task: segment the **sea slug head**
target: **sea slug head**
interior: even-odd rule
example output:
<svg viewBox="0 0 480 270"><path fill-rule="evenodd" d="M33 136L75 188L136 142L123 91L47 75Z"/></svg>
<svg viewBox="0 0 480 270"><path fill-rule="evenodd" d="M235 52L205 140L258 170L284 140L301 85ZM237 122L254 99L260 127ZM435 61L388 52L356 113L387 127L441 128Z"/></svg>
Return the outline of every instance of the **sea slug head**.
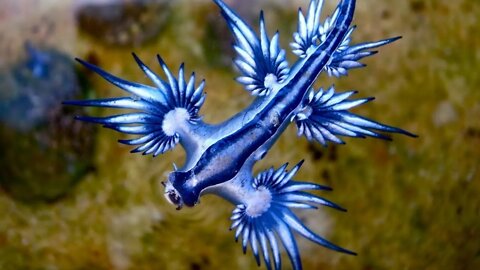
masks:
<svg viewBox="0 0 480 270"><path fill-rule="evenodd" d="M176 209L179 210L183 208L184 203L181 196L177 190L174 187L171 181L170 180L170 176L169 179L167 182L162 182L165 188L165 192L164 195L168 202L173 205L176 206Z"/></svg>
<svg viewBox="0 0 480 270"><path fill-rule="evenodd" d="M199 187L195 184L196 182L192 172L173 171L169 174L167 182L162 182L165 188L165 192L164 195L169 202L177 207L177 210L180 210L184 205L189 207L193 207L198 203L199 199L199 193L197 189Z"/></svg>

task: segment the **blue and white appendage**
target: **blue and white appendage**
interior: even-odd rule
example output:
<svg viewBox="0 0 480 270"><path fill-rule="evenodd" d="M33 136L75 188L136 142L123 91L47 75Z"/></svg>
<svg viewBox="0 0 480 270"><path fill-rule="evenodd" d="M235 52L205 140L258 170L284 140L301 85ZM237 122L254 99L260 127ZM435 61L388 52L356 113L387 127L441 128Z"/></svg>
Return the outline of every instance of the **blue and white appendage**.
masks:
<svg viewBox="0 0 480 270"><path fill-rule="evenodd" d="M312 0L305 17L300 8L298 12L298 25L297 32L293 34L294 41L290 43L292 49L294 54L301 58L306 58L312 54L318 45L328 41L327 37L334 26L339 14L339 8L335 10L332 16L328 16L322 24L320 17L324 0ZM332 56L329 62L324 68L329 76L339 77L348 75L348 70L351 69L365 67L365 65L358 61L364 58L378 53L371 50L391 43L402 37L396 37L373 42L367 42L354 45L350 45L352 34L357 27L352 25L344 37L342 42Z"/></svg>
<svg viewBox="0 0 480 270"><path fill-rule="evenodd" d="M327 200L304 191L311 190L332 190L328 187L310 183L291 180L304 162L300 162L288 172L286 164L276 170L272 168L258 174L253 180L248 195L244 195L234 210L231 218L236 240L241 239L244 254L249 244L259 266L262 256L267 269L281 269L281 260L280 251L281 245L287 253L294 269L302 269L299 251L293 234L294 232L311 241L327 248L352 255L356 253L340 247L319 236L306 227L300 219L295 215L291 209L316 209L318 205L328 206L338 210L345 211L343 208Z"/></svg>
<svg viewBox="0 0 480 270"><path fill-rule="evenodd" d="M203 91L205 83L201 82L197 88L195 84L195 74L192 74L187 82L184 77L184 64L180 66L177 78L173 75L160 56L157 56L159 63L167 77L167 81L163 80L142 62L134 53L134 58L139 66L150 79L156 87L145 85L124 80L108 73L98 67L78 59L79 62L119 88L131 94L131 96L127 97L78 101L68 101L63 103L69 105L103 107L137 110L137 112L104 117L90 117L78 116L78 120L101 124L105 127L127 134L140 135L137 139L119 140L120 143L137 146L132 152L156 156L174 148L183 138L188 136L190 132L200 120L198 112L205 99Z"/></svg>
<svg viewBox="0 0 480 270"><path fill-rule="evenodd" d="M289 66L286 57L285 50L280 48L279 39L279 32L277 31L271 40L267 33L263 12L260 13L260 37L234 12L222 1L215 1L220 8L223 15L236 41L233 47L238 55L234 62L236 66L242 75L236 79L239 83L244 85L246 90L255 96L264 96L269 94L274 90L275 86L281 84L289 76Z"/></svg>
<svg viewBox="0 0 480 270"><path fill-rule="evenodd" d="M351 91L340 93L335 92L334 85L327 90L319 89L316 93L312 88L309 92L298 111L292 118L296 123L298 130L298 136L304 135L310 141L314 140L326 146L329 141L338 144L344 144L344 141L337 137L342 136L361 138L370 137L389 140L391 138L379 132L390 133L398 133L414 137L415 135L404 130L379 123L361 116L352 113L347 110L374 100L374 98L352 99L348 99L358 91Z"/></svg>

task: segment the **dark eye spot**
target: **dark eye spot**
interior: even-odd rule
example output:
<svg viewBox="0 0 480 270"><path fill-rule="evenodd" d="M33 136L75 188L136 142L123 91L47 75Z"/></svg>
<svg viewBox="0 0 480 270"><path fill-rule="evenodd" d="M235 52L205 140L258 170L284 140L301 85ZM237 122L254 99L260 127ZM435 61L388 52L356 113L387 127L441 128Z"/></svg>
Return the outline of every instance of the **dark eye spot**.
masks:
<svg viewBox="0 0 480 270"><path fill-rule="evenodd" d="M178 205L180 204L180 198L175 192L171 191L168 195L170 200L173 204Z"/></svg>

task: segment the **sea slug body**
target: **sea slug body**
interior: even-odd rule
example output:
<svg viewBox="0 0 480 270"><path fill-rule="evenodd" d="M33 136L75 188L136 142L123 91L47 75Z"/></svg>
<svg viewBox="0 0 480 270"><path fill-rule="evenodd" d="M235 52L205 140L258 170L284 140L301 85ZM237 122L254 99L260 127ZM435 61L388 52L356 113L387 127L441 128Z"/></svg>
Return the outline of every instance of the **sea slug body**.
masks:
<svg viewBox="0 0 480 270"><path fill-rule="evenodd" d="M280 46L278 32L270 38L266 30L264 16L260 14L259 35L221 0L215 0L235 39L234 49L238 57L233 61L241 74L237 79L255 99L250 106L222 123L214 125L205 123L198 113L205 100L204 90L205 82L197 84L195 73L186 79L182 63L176 77L159 55L158 60L165 75L165 79L156 74L134 54L134 60L155 86L150 86L124 80L82 60L78 61L130 95L118 98L64 102L70 105L134 109L136 112L99 118L82 116L77 119L101 124L108 128L127 134L139 135L138 138L119 141L124 144L137 146L133 151L156 156L172 149L179 144L186 150L186 163L170 173L164 185L166 199L179 209L184 206L193 207L198 203L200 197L207 194L220 196L235 205L231 219L236 239L241 239L244 252L249 244L259 265L262 257L267 269L281 269L281 246L287 252L294 270L302 269L300 255L293 232L327 248L349 254L356 254L324 239L307 228L291 209L312 209L322 205L341 210L345 210L336 204L306 191L330 189L317 184L292 180L302 164L302 161L287 171L288 163L277 169L271 168L253 176L252 169L257 160L262 159L290 123L295 122L298 129L298 135L326 146L330 143L344 143L339 137L370 137L389 139L384 133L398 133L410 136L415 136L407 131L379 123L349 112L351 108L370 102L372 98L350 99L357 91L338 92L332 87L316 90L311 87L322 72L335 77L346 76L351 69L364 67L360 60L376 53L373 49L394 42L399 37L351 45L351 36L355 29L352 23L356 0L341 0L333 14L322 22L320 17L324 0L311 0L305 16L300 8L298 15L298 27L293 36L292 49L298 60L291 67L286 60L286 52Z"/></svg>

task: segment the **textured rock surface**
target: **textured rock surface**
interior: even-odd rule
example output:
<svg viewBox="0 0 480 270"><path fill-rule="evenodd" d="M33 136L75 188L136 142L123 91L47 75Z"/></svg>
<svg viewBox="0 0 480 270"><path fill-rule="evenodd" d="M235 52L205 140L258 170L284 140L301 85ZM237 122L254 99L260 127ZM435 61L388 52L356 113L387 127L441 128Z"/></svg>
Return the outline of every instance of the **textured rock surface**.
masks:
<svg viewBox="0 0 480 270"><path fill-rule="evenodd" d="M358 3L356 22L360 26L353 40L374 40L387 36L404 35L403 39L381 50L379 55L367 60L368 68L352 72L348 78L338 81L321 77L319 84L327 86L336 81L338 89L358 89L363 96L376 96L377 100L361 113L419 134L418 140L396 136L393 143L374 140L347 140L347 146L323 148L297 139L293 128L288 130L258 169L306 159L298 179L315 179L336 189L326 197L348 208L349 212L343 215L326 210L308 215L307 224L334 241L359 252L359 256L351 257L328 251L313 244L300 241L305 269L480 269L480 220L480 129L479 52L480 5L478 1L419 0L397 1L363 0ZM171 161L180 162L181 153L174 152L155 159L130 154L129 149L114 142L120 136L112 131L102 130L98 133L95 165L98 169L87 176L69 195L54 203L26 206L0 192L0 269L257 269L250 255L244 256L228 230L231 207L217 198L205 197L198 207L177 212L163 199L158 183L171 168ZM185 60L188 69L207 79L208 98L202 112L208 121L218 122L247 105L251 99L233 80L234 74L228 61L210 62L205 52L208 20L214 20L197 12L207 10L223 24L210 1L175 1L169 22L159 38L146 45L134 49L148 65L155 66L155 54L160 53L173 68ZM90 39L73 37L62 39L63 31L58 31L50 40L60 40L58 44L80 58L94 57L103 68L123 77L147 82L129 55L132 48L114 49ZM306 5L307 1L285 1L285 10L264 8L267 19L275 21L277 11L291 19L269 24L271 33L279 27L282 43L285 48L295 27L294 22L297 4ZM91 77L98 95L102 97L118 95L120 91L95 77ZM39 11L52 10L51 18L66 16L72 7L68 0L56 5L42 7ZM7 8L29 9L18 4L26 1L3 0L0 4L0 13ZM223 45L208 53L222 57L226 54ZM220 34L210 43L225 44L225 37ZM0 33L9 37L16 35L1 29ZM454 109L455 118L449 109L438 104L445 104ZM58 23L73 22L69 19L58 19Z"/></svg>

